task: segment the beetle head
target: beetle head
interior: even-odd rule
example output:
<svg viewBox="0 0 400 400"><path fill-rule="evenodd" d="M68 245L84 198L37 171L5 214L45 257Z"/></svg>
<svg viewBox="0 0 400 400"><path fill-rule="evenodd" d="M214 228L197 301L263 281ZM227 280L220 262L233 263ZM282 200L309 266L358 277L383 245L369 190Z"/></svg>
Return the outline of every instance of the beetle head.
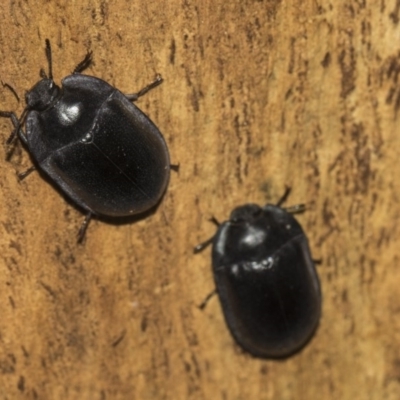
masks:
<svg viewBox="0 0 400 400"><path fill-rule="evenodd" d="M33 110L42 111L48 107L58 96L60 92L60 88L56 85L52 79L45 77L36 84L31 90L27 92L25 97L28 108Z"/></svg>
<svg viewBox="0 0 400 400"><path fill-rule="evenodd" d="M260 214L262 212L262 208L256 204L251 204L251 203L236 208L231 212L230 219L231 222L240 222L244 221L246 222L250 222L257 218Z"/></svg>

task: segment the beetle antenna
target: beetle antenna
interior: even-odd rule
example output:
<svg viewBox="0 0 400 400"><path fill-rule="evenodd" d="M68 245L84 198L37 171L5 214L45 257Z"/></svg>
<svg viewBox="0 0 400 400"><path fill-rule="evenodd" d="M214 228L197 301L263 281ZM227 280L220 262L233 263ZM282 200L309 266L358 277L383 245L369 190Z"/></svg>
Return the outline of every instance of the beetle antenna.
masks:
<svg viewBox="0 0 400 400"><path fill-rule="evenodd" d="M45 40L46 46L46 57L48 61L48 71L49 75L48 78L52 80L53 80L52 65L52 54L51 47L49 39L47 39Z"/></svg>

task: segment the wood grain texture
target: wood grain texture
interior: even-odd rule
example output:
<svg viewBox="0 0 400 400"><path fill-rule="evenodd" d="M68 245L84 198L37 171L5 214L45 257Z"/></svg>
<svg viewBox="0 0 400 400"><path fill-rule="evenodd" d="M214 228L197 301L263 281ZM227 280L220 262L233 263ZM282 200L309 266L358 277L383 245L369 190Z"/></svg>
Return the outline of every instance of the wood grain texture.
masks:
<svg viewBox="0 0 400 400"><path fill-rule="evenodd" d="M250 399L271 400L336 399L341 400L398 399L400 395L400 223L400 136L398 127L400 103L400 7L398 1L244 0L169 1L87 0L75 1L9 0L0 3L0 78L14 87L22 99L19 104L8 89L0 90L0 110L23 110L23 93L38 80L39 67L45 67L44 38L53 43L54 73L56 81L69 74L90 48L94 54L94 63L86 73L103 78L125 92L137 91L160 73L166 81L136 103L162 130L170 148L172 162L181 164L180 174L172 174L169 189L156 213L133 224L116 225L95 221L90 225L85 245L77 246L76 235L83 216L36 173L19 183L15 173L30 166L29 155L18 145L8 161L4 145L0 165L0 399L114 399ZM194 256L193 246L211 236L215 228L206 221L212 215L223 221L235 206L248 202L276 202L287 184L293 188L289 203L308 203L309 211L298 218L308 234L314 258L323 260L318 268L323 290L323 314L317 334L302 352L284 361L257 360L242 352L234 343L226 327L217 298L213 298L203 312L197 307L213 289L209 250ZM0 137L3 144L11 131L10 121L0 118Z"/></svg>

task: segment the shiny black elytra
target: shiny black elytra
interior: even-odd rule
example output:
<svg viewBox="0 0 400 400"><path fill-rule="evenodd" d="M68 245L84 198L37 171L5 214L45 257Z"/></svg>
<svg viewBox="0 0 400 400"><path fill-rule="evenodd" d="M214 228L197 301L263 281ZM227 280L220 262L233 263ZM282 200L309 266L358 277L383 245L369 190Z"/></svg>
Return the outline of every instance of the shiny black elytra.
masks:
<svg viewBox="0 0 400 400"><path fill-rule="evenodd" d="M49 77L41 70L41 79L26 95L26 107L19 120L14 113L1 111L0 116L11 118L15 129L6 143L11 143L17 136L27 148L39 170L45 173L56 186L76 204L88 213L79 233L79 240L82 240L91 216L124 217L146 212L157 204L165 191L169 180L170 165L168 149L162 134L149 118L131 103L163 81L159 75L156 80L136 94L126 95L99 78L80 74L91 62L91 53L76 67L72 74L63 79L61 88L53 82L50 41L46 39L46 54L49 66ZM20 128L26 119L26 133Z"/></svg>
<svg viewBox="0 0 400 400"><path fill-rule="evenodd" d="M226 322L233 336L239 345L254 356L265 358L283 358L292 355L305 345L315 331L319 321L321 308L321 295L318 277L311 257L307 239L300 225L290 213L302 211L304 207L300 205L286 209L279 207L289 194L289 188L278 204L261 207L255 204L247 204L234 209L229 219L218 226L217 232L211 239L195 247L196 254L212 243L212 262L214 278Z"/></svg>

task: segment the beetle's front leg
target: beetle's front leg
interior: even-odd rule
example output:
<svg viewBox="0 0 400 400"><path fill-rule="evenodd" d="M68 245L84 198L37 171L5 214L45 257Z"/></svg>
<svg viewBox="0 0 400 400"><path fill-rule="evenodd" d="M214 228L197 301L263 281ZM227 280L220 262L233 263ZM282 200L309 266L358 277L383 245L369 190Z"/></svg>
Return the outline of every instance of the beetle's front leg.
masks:
<svg viewBox="0 0 400 400"><path fill-rule="evenodd" d="M136 93L130 94L125 94L126 97L131 101L135 101L140 97L147 93L148 92L152 89L159 85L163 82L163 79L161 75L159 74L157 74L155 80Z"/></svg>
<svg viewBox="0 0 400 400"><path fill-rule="evenodd" d="M214 235L207 240L195 246L193 250L194 254L196 254L202 251L211 244L212 244L215 237L215 235ZM213 216L208 220L218 227L220 226L220 222Z"/></svg>
<svg viewBox="0 0 400 400"><path fill-rule="evenodd" d="M14 129L10 135L6 142L7 145L11 144L15 139L18 134L19 139L26 145L27 145L27 137L25 133L21 127L21 122L25 115L25 110L20 119L19 120L14 112L4 111L0 111L0 117L10 118L13 124L14 128Z"/></svg>

